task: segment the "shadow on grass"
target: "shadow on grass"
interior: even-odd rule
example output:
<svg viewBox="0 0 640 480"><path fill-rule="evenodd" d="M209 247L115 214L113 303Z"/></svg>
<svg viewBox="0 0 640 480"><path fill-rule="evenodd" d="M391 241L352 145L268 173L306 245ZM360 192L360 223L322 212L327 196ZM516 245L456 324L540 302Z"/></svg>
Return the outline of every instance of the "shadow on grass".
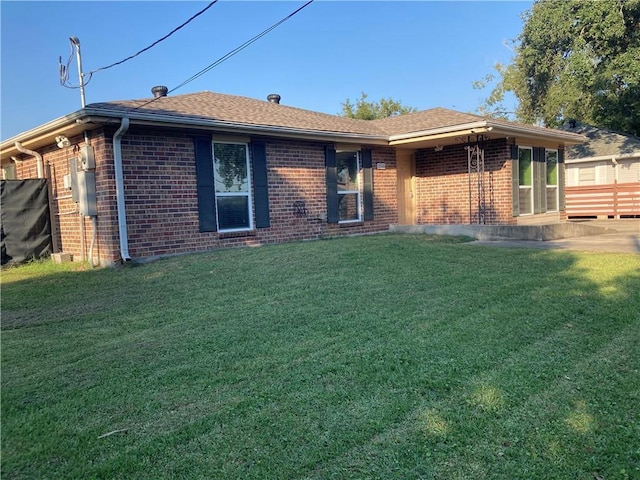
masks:
<svg viewBox="0 0 640 480"><path fill-rule="evenodd" d="M9 477L250 478L520 478L633 477L640 467L636 442L640 332L638 258L631 255L600 255L520 249L477 248L462 244L439 244L424 236L381 235L224 251L167 259L136 268L60 273L14 281L3 275L3 473ZM99 439L104 432L127 431Z"/></svg>

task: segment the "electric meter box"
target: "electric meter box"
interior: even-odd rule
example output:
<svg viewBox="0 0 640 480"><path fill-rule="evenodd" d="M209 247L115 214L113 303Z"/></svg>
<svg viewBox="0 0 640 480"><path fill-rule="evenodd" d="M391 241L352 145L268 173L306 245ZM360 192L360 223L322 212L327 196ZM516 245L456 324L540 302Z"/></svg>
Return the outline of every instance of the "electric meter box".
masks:
<svg viewBox="0 0 640 480"><path fill-rule="evenodd" d="M79 210L80 214L86 216L97 216L97 205L96 190L95 173L92 171L78 171L77 174L78 198Z"/></svg>
<svg viewBox="0 0 640 480"><path fill-rule="evenodd" d="M80 148L79 153L79 159L81 166L82 170L90 170L95 169L95 159L93 147L89 145L85 145Z"/></svg>
<svg viewBox="0 0 640 480"><path fill-rule="evenodd" d="M69 163L70 165L69 178L70 176L70 187L72 196L72 200L76 203L79 203L78 188L78 176L77 165L78 161L75 157L70 159Z"/></svg>

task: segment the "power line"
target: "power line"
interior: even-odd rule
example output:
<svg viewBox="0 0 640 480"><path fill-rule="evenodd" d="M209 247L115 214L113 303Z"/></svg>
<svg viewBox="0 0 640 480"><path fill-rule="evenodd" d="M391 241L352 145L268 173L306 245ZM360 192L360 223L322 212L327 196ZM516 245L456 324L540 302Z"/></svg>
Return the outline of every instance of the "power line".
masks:
<svg viewBox="0 0 640 480"><path fill-rule="evenodd" d="M180 84L169 91L168 94L182 87L203 75L221 63L230 58L259 39L266 35L283 23L295 15L314 1L315 0L310 0L290 14L250 39L226 54L202 70Z"/></svg>
<svg viewBox="0 0 640 480"><path fill-rule="evenodd" d="M288 15L253 37L234 49L230 51L200 71L167 92L167 93L171 93L193 81L211 70L223 62L227 60L275 29L283 23L291 18L313 2L315 0L309 0L303 5ZM157 98L154 98L130 110L135 110L143 107L157 100Z"/></svg>
<svg viewBox="0 0 640 480"><path fill-rule="evenodd" d="M114 63L110 65L93 70L87 73L90 75L99 71L108 69L121 64L136 57L141 54L150 49L159 43L163 41L188 24L193 20L202 14L207 10L213 6L219 0L215 0L210 3L203 9L198 12L182 24L174 29L166 35L152 43L152 44L136 53L120 61Z"/></svg>

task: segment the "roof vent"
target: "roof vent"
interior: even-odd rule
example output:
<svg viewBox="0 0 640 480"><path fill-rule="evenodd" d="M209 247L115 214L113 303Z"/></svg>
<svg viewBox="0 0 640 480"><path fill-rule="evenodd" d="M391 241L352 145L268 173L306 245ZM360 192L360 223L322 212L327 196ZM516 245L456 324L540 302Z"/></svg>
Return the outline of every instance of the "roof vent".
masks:
<svg viewBox="0 0 640 480"><path fill-rule="evenodd" d="M278 94L270 94L267 96L267 100L272 103L279 104L281 99L281 96Z"/></svg>
<svg viewBox="0 0 640 480"><path fill-rule="evenodd" d="M168 92L168 87L164 86L155 86L151 89L152 95L153 93L154 98L165 97L167 96Z"/></svg>

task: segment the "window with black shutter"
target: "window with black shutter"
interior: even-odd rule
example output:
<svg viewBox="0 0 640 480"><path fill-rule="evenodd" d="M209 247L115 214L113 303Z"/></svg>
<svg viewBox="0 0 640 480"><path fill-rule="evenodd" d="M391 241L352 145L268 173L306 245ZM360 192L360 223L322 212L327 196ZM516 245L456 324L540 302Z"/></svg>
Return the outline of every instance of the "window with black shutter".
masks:
<svg viewBox="0 0 640 480"><path fill-rule="evenodd" d="M195 137L194 142L195 150L199 223L201 232L231 232L248 231L254 229L254 213L255 215L255 228L265 228L270 226L266 153L266 146L264 141L241 142L227 141L212 141L210 137ZM255 213L252 212L252 205L255 205ZM251 145L251 158L248 152Z"/></svg>

